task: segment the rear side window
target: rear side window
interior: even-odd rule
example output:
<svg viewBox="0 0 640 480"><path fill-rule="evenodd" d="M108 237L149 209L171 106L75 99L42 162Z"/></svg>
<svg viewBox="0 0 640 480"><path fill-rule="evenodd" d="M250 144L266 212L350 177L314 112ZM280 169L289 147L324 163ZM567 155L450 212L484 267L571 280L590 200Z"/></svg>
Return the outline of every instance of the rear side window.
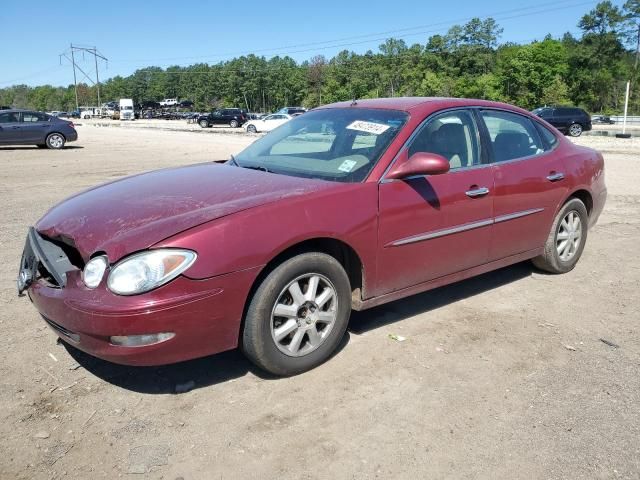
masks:
<svg viewBox="0 0 640 480"><path fill-rule="evenodd" d="M481 114L490 136L493 152L493 162L500 162L533 156L545 152L544 145L537 130L530 119L518 114L503 111L483 110Z"/></svg>
<svg viewBox="0 0 640 480"><path fill-rule="evenodd" d="M33 122L48 121L48 119L47 115L41 113L35 112L24 112L23 115L23 122Z"/></svg>
<svg viewBox="0 0 640 480"><path fill-rule="evenodd" d="M542 125L536 122L536 126L542 138L545 147L545 151L551 150L558 142L557 138L549 129Z"/></svg>

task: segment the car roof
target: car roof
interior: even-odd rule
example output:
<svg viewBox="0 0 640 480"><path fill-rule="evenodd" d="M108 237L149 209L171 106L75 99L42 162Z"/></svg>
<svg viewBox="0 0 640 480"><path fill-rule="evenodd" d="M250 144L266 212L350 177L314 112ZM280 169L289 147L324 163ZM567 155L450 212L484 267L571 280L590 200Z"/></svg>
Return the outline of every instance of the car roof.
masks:
<svg viewBox="0 0 640 480"><path fill-rule="evenodd" d="M365 108L397 110L409 112L421 111L427 109L433 111L447 108L464 107L474 107L496 108L510 110L521 113L530 114L530 112L515 106L503 103L478 99L435 97L395 97L393 98L359 99L352 101L340 102L318 107L319 109L330 108Z"/></svg>

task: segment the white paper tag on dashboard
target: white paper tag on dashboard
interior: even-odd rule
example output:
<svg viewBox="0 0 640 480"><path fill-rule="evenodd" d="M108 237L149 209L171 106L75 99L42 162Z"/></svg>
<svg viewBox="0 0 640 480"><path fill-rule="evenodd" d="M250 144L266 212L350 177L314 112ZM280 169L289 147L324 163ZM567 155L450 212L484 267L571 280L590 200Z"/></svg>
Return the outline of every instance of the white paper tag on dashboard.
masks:
<svg viewBox="0 0 640 480"><path fill-rule="evenodd" d="M346 172L350 172L357 163L356 161L352 160L346 160L342 162L342 163L338 168L339 171Z"/></svg>
<svg viewBox="0 0 640 480"><path fill-rule="evenodd" d="M360 131L377 135L379 135L383 133L391 127L388 125L371 122L363 121L355 121L346 127L348 129Z"/></svg>

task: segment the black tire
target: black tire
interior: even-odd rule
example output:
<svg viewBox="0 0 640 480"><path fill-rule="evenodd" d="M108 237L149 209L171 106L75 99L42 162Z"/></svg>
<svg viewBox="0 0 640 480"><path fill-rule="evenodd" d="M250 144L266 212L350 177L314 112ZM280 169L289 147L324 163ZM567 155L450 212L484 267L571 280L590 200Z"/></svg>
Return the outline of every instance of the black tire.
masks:
<svg viewBox="0 0 640 480"><path fill-rule="evenodd" d="M201 120L197 123L203 128L208 128L209 126L209 124L207 120Z"/></svg>
<svg viewBox="0 0 640 480"><path fill-rule="evenodd" d="M251 124L252 125L247 126L247 132L250 133L257 133L257 127L256 129L255 125Z"/></svg>
<svg viewBox="0 0 640 480"><path fill-rule="evenodd" d="M66 142L66 138L62 134L55 132L49 134L46 138L46 144L47 148L52 149L63 149Z"/></svg>
<svg viewBox="0 0 640 480"><path fill-rule="evenodd" d="M239 122L237 120L233 119L234 120L231 120L229 124L231 128L235 128L239 127Z"/></svg>
<svg viewBox="0 0 640 480"><path fill-rule="evenodd" d="M568 130L568 134L572 137L579 137L583 132L583 127L580 123L574 123L569 126Z"/></svg>
<svg viewBox="0 0 640 480"><path fill-rule="evenodd" d="M298 255L287 260L272 270L261 283L253 295L247 309L241 341L241 347L246 356L255 364L266 371L279 376L291 376L311 369L326 361L335 351L342 339L346 330L351 310L351 291L349 279L341 264L333 257L323 253L313 252ZM279 349L272 335L272 311L287 285L296 279L307 274L319 274L329 279L335 289L337 302L335 319L331 330L315 350L300 356L289 356Z"/></svg>
<svg viewBox="0 0 640 480"><path fill-rule="evenodd" d="M581 256L587 239L588 229L588 215L587 210L583 202L576 198L571 198L559 211L552 225L551 230L545 244L543 254L531 260L537 268L555 274L567 273L574 268ZM563 220L571 212L575 212L580 219L580 230L581 236L579 245L572 257L565 261L560 256L558 252L558 236L561 224Z"/></svg>

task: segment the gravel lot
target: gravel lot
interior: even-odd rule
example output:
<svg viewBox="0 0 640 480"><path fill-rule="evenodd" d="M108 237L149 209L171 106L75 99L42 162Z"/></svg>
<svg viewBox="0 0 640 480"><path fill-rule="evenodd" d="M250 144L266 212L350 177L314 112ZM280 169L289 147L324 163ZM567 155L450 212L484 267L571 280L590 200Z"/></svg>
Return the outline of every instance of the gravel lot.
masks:
<svg viewBox="0 0 640 480"><path fill-rule="evenodd" d="M495 478L552 479L640 478L640 294L640 141L585 136L576 142L600 149L606 158L609 201L598 225L591 231L583 258L574 271L564 276L546 276L525 263L355 315L342 351L328 363L309 373L289 379L263 378L236 351L164 368L130 368L111 365L61 347L26 299L16 297L14 279L27 230L52 204L81 189L125 175L157 168L226 158L255 139L247 135L201 134L145 128L97 128L86 124L78 128L80 140L61 152L26 147L0 148L1 176L0 246L1 344L0 388L0 479L34 479L139 477L165 479L231 478L290 479L448 478L457 479ZM403 343L389 339L390 333L407 337Z"/></svg>

